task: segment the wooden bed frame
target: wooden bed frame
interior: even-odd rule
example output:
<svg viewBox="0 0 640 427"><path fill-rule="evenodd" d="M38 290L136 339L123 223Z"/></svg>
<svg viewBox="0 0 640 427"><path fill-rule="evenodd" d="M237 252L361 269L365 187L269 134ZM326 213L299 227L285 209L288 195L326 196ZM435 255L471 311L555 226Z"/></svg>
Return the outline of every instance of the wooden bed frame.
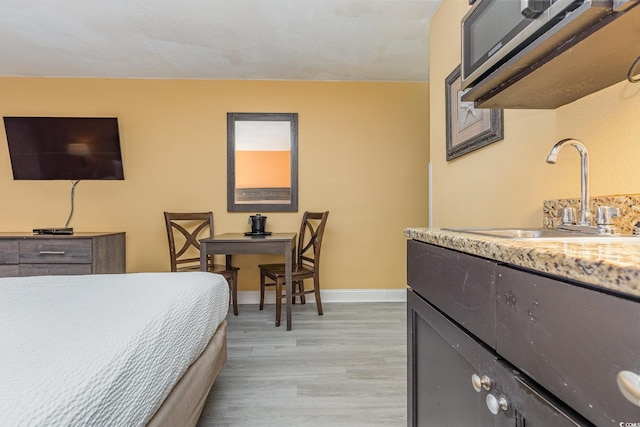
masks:
<svg viewBox="0 0 640 427"><path fill-rule="evenodd" d="M146 425L151 427L196 426L211 388L216 378L227 359L227 347L226 336L227 324L226 320L221 323L201 355L187 370L183 376L176 384L170 393Z"/></svg>

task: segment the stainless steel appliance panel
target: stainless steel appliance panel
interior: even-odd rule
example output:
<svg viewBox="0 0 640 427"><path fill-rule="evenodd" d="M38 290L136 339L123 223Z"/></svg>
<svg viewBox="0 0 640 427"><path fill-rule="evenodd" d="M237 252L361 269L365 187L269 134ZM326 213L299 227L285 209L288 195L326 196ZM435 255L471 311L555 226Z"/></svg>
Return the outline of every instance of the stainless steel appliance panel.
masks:
<svg viewBox="0 0 640 427"><path fill-rule="evenodd" d="M553 33L556 27L563 27L563 21L570 22L578 31L588 27L603 16L613 12L613 0L478 0L462 20L462 62L461 67L462 89L468 88L510 59L546 33ZM573 33L567 36L572 37L577 34Z"/></svg>

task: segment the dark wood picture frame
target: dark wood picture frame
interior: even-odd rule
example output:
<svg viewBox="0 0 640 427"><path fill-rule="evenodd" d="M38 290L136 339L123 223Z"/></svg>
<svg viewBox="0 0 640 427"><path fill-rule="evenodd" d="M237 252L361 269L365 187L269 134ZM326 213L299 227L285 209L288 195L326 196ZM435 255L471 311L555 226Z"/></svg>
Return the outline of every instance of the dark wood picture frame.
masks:
<svg viewBox="0 0 640 427"><path fill-rule="evenodd" d="M298 113L227 113L227 211L232 212L298 212ZM236 188L237 171L236 166L236 122L253 122L258 123L281 122L289 128L290 174L290 185L289 189L273 188L250 188L240 189ZM282 194L284 190L286 194Z"/></svg>
<svg viewBox="0 0 640 427"><path fill-rule="evenodd" d="M461 88L460 64L449 74L445 80L446 118L446 160L451 160L504 138L503 115L503 109L477 109L473 106L473 102L465 102L460 99L465 92Z"/></svg>

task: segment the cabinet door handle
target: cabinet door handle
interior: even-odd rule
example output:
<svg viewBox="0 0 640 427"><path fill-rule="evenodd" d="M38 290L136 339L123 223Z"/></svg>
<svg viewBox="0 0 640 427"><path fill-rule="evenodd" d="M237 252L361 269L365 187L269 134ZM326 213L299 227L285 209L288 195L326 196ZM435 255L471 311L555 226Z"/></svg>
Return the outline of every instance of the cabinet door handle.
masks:
<svg viewBox="0 0 640 427"><path fill-rule="evenodd" d="M509 409L509 404L505 396L501 395L497 397L489 393L486 397L486 404L490 412L495 415L499 414L500 410L507 412Z"/></svg>
<svg viewBox="0 0 640 427"><path fill-rule="evenodd" d="M65 251L39 251L40 255L65 255Z"/></svg>
<svg viewBox="0 0 640 427"><path fill-rule="evenodd" d="M486 375L482 375L482 377L476 374L472 374L472 385L475 391L480 392L483 388L487 391L491 390L491 379Z"/></svg>

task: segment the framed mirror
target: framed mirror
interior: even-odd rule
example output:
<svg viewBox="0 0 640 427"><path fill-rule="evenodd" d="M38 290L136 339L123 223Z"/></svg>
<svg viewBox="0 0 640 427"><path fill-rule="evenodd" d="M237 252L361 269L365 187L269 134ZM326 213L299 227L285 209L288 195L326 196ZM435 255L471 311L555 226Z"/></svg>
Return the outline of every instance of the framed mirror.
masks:
<svg viewBox="0 0 640 427"><path fill-rule="evenodd" d="M231 212L294 212L298 210L298 143L297 139L298 119L297 113L227 113L227 209Z"/></svg>

